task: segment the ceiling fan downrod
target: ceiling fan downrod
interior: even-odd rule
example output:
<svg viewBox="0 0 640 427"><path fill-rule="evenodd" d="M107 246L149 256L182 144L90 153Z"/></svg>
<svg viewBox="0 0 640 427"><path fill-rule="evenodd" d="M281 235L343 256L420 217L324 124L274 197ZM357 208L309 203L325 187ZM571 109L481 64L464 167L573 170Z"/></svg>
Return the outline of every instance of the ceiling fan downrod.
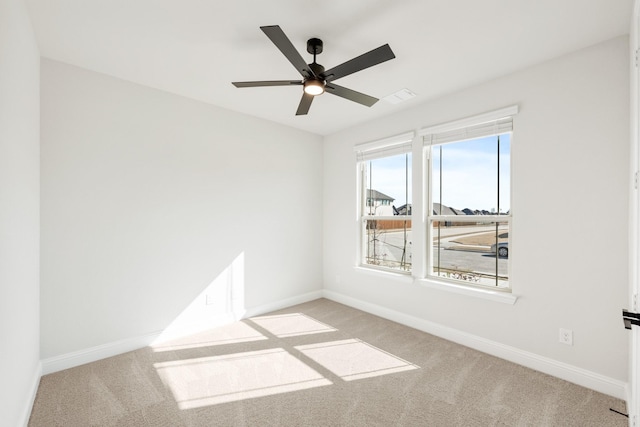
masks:
<svg viewBox="0 0 640 427"><path fill-rule="evenodd" d="M316 56L323 52L323 43L321 39L316 38L312 38L307 41L307 52L313 55L313 62L308 65L314 75L308 77L304 82L304 92L310 95L315 96L323 94L325 90L326 82L322 76L325 70L324 67L316 62Z"/></svg>

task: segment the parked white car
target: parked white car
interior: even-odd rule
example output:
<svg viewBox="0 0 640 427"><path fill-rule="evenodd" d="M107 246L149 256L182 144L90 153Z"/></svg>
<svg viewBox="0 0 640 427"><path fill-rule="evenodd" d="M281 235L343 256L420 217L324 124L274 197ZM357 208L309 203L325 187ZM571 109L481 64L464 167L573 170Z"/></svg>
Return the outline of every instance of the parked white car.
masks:
<svg viewBox="0 0 640 427"><path fill-rule="evenodd" d="M496 253L496 249L497 247L498 256L504 258L508 258L509 249L508 248L508 242L501 242L497 244L499 245L493 244L491 247L491 251L492 253Z"/></svg>

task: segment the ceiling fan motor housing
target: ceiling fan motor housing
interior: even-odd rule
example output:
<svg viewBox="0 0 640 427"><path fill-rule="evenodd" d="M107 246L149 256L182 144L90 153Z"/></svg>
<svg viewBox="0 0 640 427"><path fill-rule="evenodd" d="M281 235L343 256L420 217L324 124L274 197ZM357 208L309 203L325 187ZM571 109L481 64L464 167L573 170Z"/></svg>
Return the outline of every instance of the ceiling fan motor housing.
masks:
<svg viewBox="0 0 640 427"><path fill-rule="evenodd" d="M325 80L324 75L325 68L321 65L315 62L315 54L314 56L314 62L308 65L311 70L315 76L310 76L304 79L304 92L310 95L316 96L324 93L326 84Z"/></svg>
<svg viewBox="0 0 640 427"><path fill-rule="evenodd" d="M325 69L323 66L315 62L308 64L311 69L315 75L321 79L321 75L324 73Z"/></svg>

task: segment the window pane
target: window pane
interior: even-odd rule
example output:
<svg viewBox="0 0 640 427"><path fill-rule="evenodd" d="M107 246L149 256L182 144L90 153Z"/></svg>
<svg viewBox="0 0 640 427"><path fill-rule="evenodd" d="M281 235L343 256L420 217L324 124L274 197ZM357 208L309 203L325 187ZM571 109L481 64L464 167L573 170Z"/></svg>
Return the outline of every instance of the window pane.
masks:
<svg viewBox="0 0 640 427"><path fill-rule="evenodd" d="M431 275L439 277L471 284L502 288L509 288L508 262L509 252L509 226L507 222L476 221L438 221L430 220L432 240Z"/></svg>
<svg viewBox="0 0 640 427"><path fill-rule="evenodd" d="M405 271L411 271L411 220L399 220L364 220L363 223L364 230L363 234L366 238L363 257L363 264L373 265Z"/></svg>
<svg viewBox="0 0 640 427"><path fill-rule="evenodd" d="M411 195L411 153L407 153L368 161L366 162L365 185L365 204L363 214L370 215L387 216L410 213Z"/></svg>
<svg viewBox="0 0 640 427"><path fill-rule="evenodd" d="M510 209L510 134L504 134L499 136L494 136L434 146L431 150L432 167L431 180L432 204L432 214L439 215L484 214L507 213Z"/></svg>

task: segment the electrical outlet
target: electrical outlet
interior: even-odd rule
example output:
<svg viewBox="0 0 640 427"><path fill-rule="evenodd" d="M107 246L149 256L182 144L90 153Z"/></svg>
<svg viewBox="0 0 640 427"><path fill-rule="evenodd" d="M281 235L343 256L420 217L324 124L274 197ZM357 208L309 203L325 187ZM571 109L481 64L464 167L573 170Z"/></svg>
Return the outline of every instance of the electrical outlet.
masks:
<svg viewBox="0 0 640 427"><path fill-rule="evenodd" d="M572 330L571 330L560 328L559 331L559 342L568 345L573 345L573 334Z"/></svg>

